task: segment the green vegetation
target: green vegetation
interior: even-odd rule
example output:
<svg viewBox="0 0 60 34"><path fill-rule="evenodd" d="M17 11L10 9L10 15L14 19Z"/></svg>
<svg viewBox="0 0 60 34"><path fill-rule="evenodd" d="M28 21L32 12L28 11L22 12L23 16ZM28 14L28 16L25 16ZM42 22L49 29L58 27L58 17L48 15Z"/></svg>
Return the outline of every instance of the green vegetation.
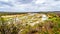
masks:
<svg viewBox="0 0 60 34"><path fill-rule="evenodd" d="M8 17L4 17L0 16L0 34L60 34L60 17L54 13L45 14L47 13L43 14L46 15L47 15L48 19L44 21L41 20L42 16L42 14L38 13L35 14L31 16L31 14L21 14L18 16ZM38 23L35 21L39 21L39 23ZM36 23L34 26L33 23ZM33 26L31 26L32 23ZM14 18L19 18L17 19ZM37 18L37 16L38 16L38 17ZM26 18L27 17L29 18ZM32 19L33 18L35 19Z"/></svg>

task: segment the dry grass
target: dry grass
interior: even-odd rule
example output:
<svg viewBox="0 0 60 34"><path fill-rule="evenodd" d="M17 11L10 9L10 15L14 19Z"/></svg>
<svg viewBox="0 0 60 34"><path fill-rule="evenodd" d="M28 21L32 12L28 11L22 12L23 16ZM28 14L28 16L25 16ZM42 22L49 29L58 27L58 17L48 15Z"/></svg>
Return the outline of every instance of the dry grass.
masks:
<svg viewBox="0 0 60 34"><path fill-rule="evenodd" d="M8 21L4 19L4 18L0 16L0 34L60 34L60 17L54 14L45 14L49 17L47 21L46 19L46 21L35 24L33 27L28 24L23 25L23 22L19 22L21 21L17 22L12 19L8 20ZM39 14L38 13L38 15L39 15ZM40 16L40 18L41 18L41 17ZM8 19L9 19L9 18L8 17ZM9 24L9 22L10 22L10 23Z"/></svg>

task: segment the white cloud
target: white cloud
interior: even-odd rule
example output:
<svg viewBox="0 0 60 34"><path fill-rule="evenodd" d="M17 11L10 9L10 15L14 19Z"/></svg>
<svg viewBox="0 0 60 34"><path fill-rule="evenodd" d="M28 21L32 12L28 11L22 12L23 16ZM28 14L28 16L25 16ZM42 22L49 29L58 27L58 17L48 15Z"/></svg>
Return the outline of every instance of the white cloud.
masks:
<svg viewBox="0 0 60 34"><path fill-rule="evenodd" d="M45 2L47 0L36 0L35 4L40 4Z"/></svg>
<svg viewBox="0 0 60 34"><path fill-rule="evenodd" d="M5 1L1 0L0 1L11 3L13 6L9 6L5 5L3 6L4 5L0 5L0 11L12 11L10 12L14 11L18 12L16 11L20 12L20 11L24 12L33 11L37 11L35 12L40 11L59 11L60 9L60 1L48 0L34 0L30 3L26 4L22 4L18 2L16 1L18 0L3 0ZM29 1L28 0L28 2L29 2Z"/></svg>
<svg viewBox="0 0 60 34"><path fill-rule="evenodd" d="M8 2L10 0L0 0L1 1Z"/></svg>

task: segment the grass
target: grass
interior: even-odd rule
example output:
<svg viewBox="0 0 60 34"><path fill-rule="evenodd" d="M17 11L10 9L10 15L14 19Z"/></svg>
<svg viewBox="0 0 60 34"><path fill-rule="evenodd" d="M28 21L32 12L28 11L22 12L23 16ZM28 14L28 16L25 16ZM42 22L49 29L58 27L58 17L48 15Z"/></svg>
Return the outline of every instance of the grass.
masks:
<svg viewBox="0 0 60 34"><path fill-rule="evenodd" d="M60 34L60 17L53 13L50 13L50 14L46 14L48 16L48 20L46 20L44 22L41 22L34 25L34 26L31 26L31 25L27 24L29 21L27 21L28 19L26 19L25 18L23 19L24 20L24 22L18 21L17 22L14 20L14 17L10 19L10 17L9 18L6 18L4 17L4 18L2 16L0 16L0 34ZM25 14L25 16L29 16L28 18L30 18L31 19L33 17L34 17L35 19L37 19L37 20L35 20L35 21L33 20L32 21L34 21L34 22L40 19L41 17L38 18L35 16L30 17L29 15ZM22 18L23 16L19 16L19 18ZM40 14L37 14L40 15ZM25 24L25 25L22 25ZM16 17L15 17L16 18ZM31 21L31 20L30 20ZM32 23L32 22L31 22Z"/></svg>

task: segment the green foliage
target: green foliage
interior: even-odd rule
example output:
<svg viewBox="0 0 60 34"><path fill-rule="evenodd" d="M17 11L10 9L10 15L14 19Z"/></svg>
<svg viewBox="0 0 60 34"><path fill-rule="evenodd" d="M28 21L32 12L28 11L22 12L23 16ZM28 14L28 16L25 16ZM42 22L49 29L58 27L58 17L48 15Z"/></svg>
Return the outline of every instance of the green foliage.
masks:
<svg viewBox="0 0 60 34"><path fill-rule="evenodd" d="M47 15L53 16L51 17L48 16L48 20L44 21L44 23L42 22L39 23L34 25L35 26L31 26L26 23L24 26L23 24L19 22L18 24L18 22L14 23L13 17L12 19L8 18L4 18L0 16L0 34L31 34L29 33L34 34L60 34L60 17L53 13L51 13ZM33 17L34 17L34 16L33 15ZM25 20L26 20L26 19L25 18ZM9 24L9 22L10 22L10 23Z"/></svg>

